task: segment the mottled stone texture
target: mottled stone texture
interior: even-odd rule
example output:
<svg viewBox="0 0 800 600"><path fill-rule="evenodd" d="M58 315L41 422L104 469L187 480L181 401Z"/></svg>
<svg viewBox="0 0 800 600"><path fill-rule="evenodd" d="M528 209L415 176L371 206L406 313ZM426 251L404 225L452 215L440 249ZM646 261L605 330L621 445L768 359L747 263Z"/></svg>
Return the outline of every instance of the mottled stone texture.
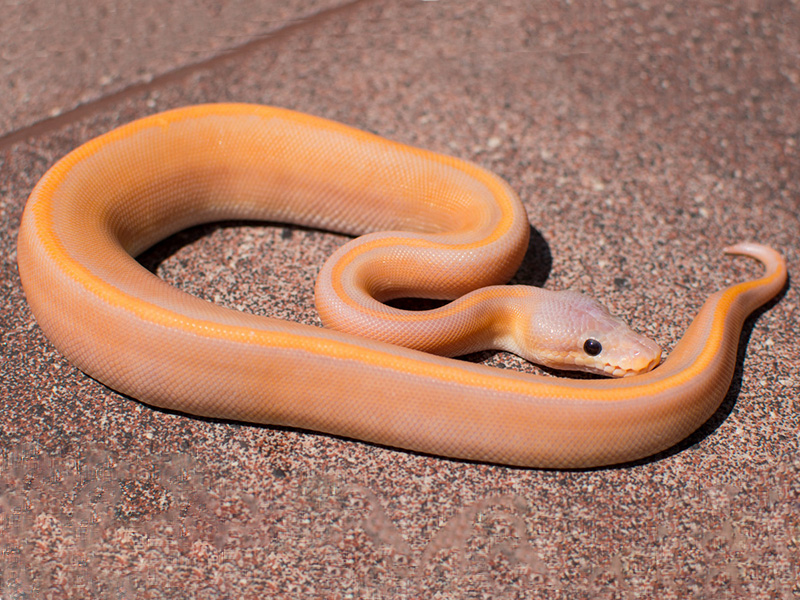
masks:
<svg viewBox="0 0 800 600"><path fill-rule="evenodd" d="M47 2L1 2L0 98L0 257L2 264L0 426L0 598L342 598L787 599L799 596L798 295L790 286L780 301L748 322L740 364L728 399L705 427L681 446L641 464L584 472L544 472L449 461L303 432L199 419L152 409L105 388L68 365L43 336L27 308L17 275L15 241L25 197L49 165L76 145L120 123L163 109L198 102L231 100L277 104L329 117L400 140L476 161L506 178L525 200L536 236L517 281L590 292L667 348L673 346L704 299L716 289L758 271L752 263L720 255L728 243L752 238L782 249L796 274L800 228L800 6L795 0L714 2L392 1L259 3L237 2L142 2L122 16L108 3L84 0L59 7ZM338 235L275 225L236 223L185 231L142 256L143 263L186 291L238 308L314 324L313 281L323 260L345 239ZM486 354L473 359L531 371L512 356Z"/></svg>

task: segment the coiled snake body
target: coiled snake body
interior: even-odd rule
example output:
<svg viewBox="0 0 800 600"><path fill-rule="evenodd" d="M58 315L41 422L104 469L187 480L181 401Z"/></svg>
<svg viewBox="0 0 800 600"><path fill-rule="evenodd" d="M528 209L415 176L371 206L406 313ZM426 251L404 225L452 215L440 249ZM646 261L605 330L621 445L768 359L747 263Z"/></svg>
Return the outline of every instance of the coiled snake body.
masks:
<svg viewBox="0 0 800 600"><path fill-rule="evenodd" d="M659 366L660 350L583 296L501 285L515 272L525 252L529 227L523 205L501 179L470 163L398 144L333 122L277 108L226 104L188 107L138 120L84 144L53 166L35 188L26 207L18 241L19 270L28 301L44 333L71 362L106 385L152 405L207 416L310 429L401 448L457 458L534 467L585 467L631 461L668 448L696 429L718 408L731 382L742 323L748 314L778 293L787 278L784 260L776 251L756 244L740 244L726 250L760 259L767 271L761 278L733 285L711 296L666 361ZM324 266L317 283L317 302L323 322L339 331L240 313L199 300L172 287L142 268L132 257L172 233L198 223L226 219L260 219L288 222L363 236L343 246ZM645 373L616 379L576 380L516 373L429 354L457 355L489 346L509 350L543 364L621 375ZM382 303L400 295L458 300L429 313L400 311Z"/></svg>

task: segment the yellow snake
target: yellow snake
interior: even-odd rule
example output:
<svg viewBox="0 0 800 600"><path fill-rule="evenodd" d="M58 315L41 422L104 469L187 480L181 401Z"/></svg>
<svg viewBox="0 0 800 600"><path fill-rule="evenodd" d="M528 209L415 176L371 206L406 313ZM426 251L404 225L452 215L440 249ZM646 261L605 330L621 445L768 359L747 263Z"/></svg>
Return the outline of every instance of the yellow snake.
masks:
<svg viewBox="0 0 800 600"><path fill-rule="evenodd" d="M503 180L472 163L399 144L334 122L278 108L237 104L185 107L132 122L86 143L56 163L35 187L25 209L18 240L18 268L31 309L45 334L73 364L110 387L152 405L199 415L314 430L435 455L532 467L587 467L636 460L672 446L700 426L718 407L730 386L743 319L781 290L787 277L784 259L776 251L757 244L738 244L725 251L758 258L767 268L762 278L740 283L712 295L663 365L658 346L635 333L593 301L572 292L552 292L521 286L501 286L516 272L526 250L530 226L520 200ZM240 313L197 299L163 282L131 258L166 236L194 224L225 219L263 219L361 235L338 250L324 266L317 282L317 303L323 322L339 331ZM569 379L512 372L429 354L457 355L488 347L504 349L549 366L635 376L612 379ZM433 311L402 311L383 302L403 296L457 299Z"/></svg>

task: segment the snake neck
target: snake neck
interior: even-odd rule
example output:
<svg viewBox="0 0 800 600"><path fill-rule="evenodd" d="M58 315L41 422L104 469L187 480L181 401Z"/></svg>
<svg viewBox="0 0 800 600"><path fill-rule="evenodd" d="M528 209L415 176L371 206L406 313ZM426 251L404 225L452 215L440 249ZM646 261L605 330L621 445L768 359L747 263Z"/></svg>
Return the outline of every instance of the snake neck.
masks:
<svg viewBox="0 0 800 600"><path fill-rule="evenodd" d="M325 326L442 356L459 356L486 350L508 351L536 364L563 370L579 370L606 375L621 376L650 370L660 361L660 347L636 333L592 299L574 292L548 290L527 286L487 286L471 292L439 308L422 311L410 311L388 306L375 299L366 288L353 288L334 306L317 304ZM598 355L588 355L585 349L588 338L602 343Z"/></svg>

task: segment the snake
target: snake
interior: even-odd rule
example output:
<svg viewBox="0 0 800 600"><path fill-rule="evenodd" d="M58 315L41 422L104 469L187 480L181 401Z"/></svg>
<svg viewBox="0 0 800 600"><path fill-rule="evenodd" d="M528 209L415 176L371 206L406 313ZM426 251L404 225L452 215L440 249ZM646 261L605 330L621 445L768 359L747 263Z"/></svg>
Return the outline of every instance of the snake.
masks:
<svg viewBox="0 0 800 600"><path fill-rule="evenodd" d="M747 316L781 292L788 275L782 254L754 241L735 244L724 251L762 262L763 274L712 293L664 361L658 344L637 333L595 301L577 292L508 284L526 255L531 227L522 201L502 178L471 162L396 142L330 120L282 108L250 104L222 103L186 106L134 120L84 143L56 162L34 187L23 211L17 243L18 272L30 309L44 334L73 365L111 389L152 406L201 417L318 432L425 455L519 467L569 469L612 465L645 459L678 444L706 422L725 399L736 367L739 338ZM354 237L338 248L319 270L315 292L322 327L233 310L201 299L172 286L141 265L134 257L172 234L198 224L229 220L259 220L340 232ZM456 358L486 348L512 352L550 368L587 371L609 377L570 377L497 368ZM410 310L390 301L399 298L429 298L440 301L430 310Z"/></svg>

